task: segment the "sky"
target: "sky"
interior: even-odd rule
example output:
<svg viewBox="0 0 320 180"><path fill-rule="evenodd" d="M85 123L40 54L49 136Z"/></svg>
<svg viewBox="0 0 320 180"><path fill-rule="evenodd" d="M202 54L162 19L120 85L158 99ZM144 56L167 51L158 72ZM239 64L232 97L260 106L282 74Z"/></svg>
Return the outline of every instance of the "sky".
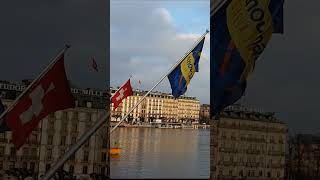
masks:
<svg viewBox="0 0 320 180"><path fill-rule="evenodd" d="M132 88L148 90L168 71L170 67L178 61L192 46L201 35L208 29L210 29L210 0L186 1L145 1L111 0L110 27L111 31L110 38L111 55L110 62L111 71L110 82L111 86L116 87L122 85L132 74ZM185 95L198 98L202 104L211 102L209 94L210 90L209 78L210 66L210 56L209 52L210 44L210 35L207 35L204 45L201 60L200 58L199 70L192 79ZM171 93L170 83L167 78L154 90L158 91ZM137 84L140 79L141 85Z"/></svg>
<svg viewBox="0 0 320 180"><path fill-rule="evenodd" d="M65 56L65 64L67 76L71 80L72 84L82 88L92 88L104 90L109 86L109 74L108 59L109 49L108 45L109 41L109 22L108 13L109 9L107 1L77 0L33 0L29 1L17 0L3 1L0 7L0 20L1 24L0 33L0 80L6 80L19 82L23 79L34 79L43 70L64 46L67 43L71 45ZM98 73L93 72L89 65L89 61L94 57L98 65L99 69Z"/></svg>

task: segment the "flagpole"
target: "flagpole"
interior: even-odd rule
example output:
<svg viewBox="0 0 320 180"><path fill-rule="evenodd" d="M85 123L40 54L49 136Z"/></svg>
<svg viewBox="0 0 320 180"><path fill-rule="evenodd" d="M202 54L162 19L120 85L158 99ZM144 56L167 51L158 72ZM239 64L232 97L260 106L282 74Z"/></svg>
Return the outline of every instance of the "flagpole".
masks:
<svg viewBox="0 0 320 180"><path fill-rule="evenodd" d="M38 80L44 76L47 72L56 62L61 55L67 51L70 47L71 46L66 44L64 48L53 58L48 66L41 72L39 76L32 81L28 86L14 101L0 116L0 124L1 124L4 118L2 117L8 112L15 106L22 96L26 94L30 89L37 81Z"/></svg>
<svg viewBox="0 0 320 180"><path fill-rule="evenodd" d="M210 10L210 15L213 16L225 3L229 0L221 0L217 3L213 3L216 2L219 0L211 0L213 1L212 5L213 4L213 8ZM215 5L217 6L214 6Z"/></svg>
<svg viewBox="0 0 320 180"><path fill-rule="evenodd" d="M94 124L94 126L84 133L81 137L64 155L61 159L57 161L54 165L45 175L42 179L43 180L49 180L60 167L77 151L93 134L104 124L109 117L110 115L110 110L104 114L100 119L98 117L98 121Z"/></svg>
<svg viewBox="0 0 320 180"><path fill-rule="evenodd" d="M205 36L209 31L210 30L206 30L206 31L194 44L190 49L176 64L171 67L167 73L163 76L162 77L146 94L139 100L135 106L131 108L127 114L122 118L118 124L111 129L110 133L111 133L123 122L136 107L149 95L154 88L158 86L169 74L181 63L192 51ZM133 119L133 121L132 124L134 121Z"/></svg>

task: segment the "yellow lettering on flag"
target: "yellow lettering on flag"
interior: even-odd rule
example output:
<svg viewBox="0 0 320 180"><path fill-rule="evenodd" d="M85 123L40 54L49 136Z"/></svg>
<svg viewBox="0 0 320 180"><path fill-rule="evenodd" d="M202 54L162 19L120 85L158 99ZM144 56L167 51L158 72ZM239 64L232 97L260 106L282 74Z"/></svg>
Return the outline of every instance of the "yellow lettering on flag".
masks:
<svg viewBox="0 0 320 180"><path fill-rule="evenodd" d="M232 0L227 9L227 23L230 35L235 45L246 65L244 70L241 76L241 80L245 80L253 70L254 64L259 56L263 51L270 39L272 35L273 30L272 17L269 10L269 0Z"/></svg>
<svg viewBox="0 0 320 180"><path fill-rule="evenodd" d="M192 53L191 53L182 61L181 66L181 70L182 74L184 77L186 81L186 85L188 85L195 72L195 64L194 66L195 60Z"/></svg>

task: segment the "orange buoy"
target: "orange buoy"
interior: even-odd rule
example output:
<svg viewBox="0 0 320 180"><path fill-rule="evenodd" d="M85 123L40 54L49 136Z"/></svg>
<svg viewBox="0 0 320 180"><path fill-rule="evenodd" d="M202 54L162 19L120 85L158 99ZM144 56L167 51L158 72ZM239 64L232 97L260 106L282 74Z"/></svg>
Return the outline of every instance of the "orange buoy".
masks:
<svg viewBox="0 0 320 180"><path fill-rule="evenodd" d="M119 155L121 151L121 148L111 148L110 150L110 154L113 155Z"/></svg>

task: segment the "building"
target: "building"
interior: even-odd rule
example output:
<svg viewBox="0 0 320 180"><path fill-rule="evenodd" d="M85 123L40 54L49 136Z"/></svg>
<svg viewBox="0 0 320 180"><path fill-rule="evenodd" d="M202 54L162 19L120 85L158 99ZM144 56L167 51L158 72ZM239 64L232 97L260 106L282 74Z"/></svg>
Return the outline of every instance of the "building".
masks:
<svg viewBox="0 0 320 180"><path fill-rule="evenodd" d="M43 175L50 167L54 165L59 159L81 136L97 120L99 115L105 111L109 104L109 100L104 93L105 92L89 89L83 89L71 88L76 100L74 109L68 109L53 113L43 119L29 137L26 143L15 153L11 139L11 132L0 133L0 174L6 178L6 171L14 168L23 169L27 169L34 174L34 177ZM63 169L80 179L89 179L91 173L101 174L109 176L109 158L108 154L109 140L109 125L107 122L105 126L100 128L64 165ZM0 87L1 99L7 108L13 101L27 86L27 84L20 84L3 81L0 81Z"/></svg>
<svg viewBox="0 0 320 180"><path fill-rule="evenodd" d="M288 179L305 179L316 180L320 178L320 138L319 134L297 134L289 138L288 144L287 163L287 175Z"/></svg>
<svg viewBox="0 0 320 180"><path fill-rule="evenodd" d="M140 122L147 123L152 122L158 119L169 122L183 122L190 121L196 123L199 121L200 102L194 97L190 97L182 96L176 99L170 94L158 92L152 92L147 96L139 106L135 109L130 114L128 119L136 122ZM111 113L111 121L118 121L129 112L129 111L147 92L145 91L135 90L133 94L135 95L125 98L115 111L112 103L110 107ZM117 89L111 87L111 96L115 93Z"/></svg>
<svg viewBox="0 0 320 180"><path fill-rule="evenodd" d="M210 105L206 104L202 104L200 107L200 112L199 119L205 121L209 121L210 117Z"/></svg>
<svg viewBox="0 0 320 180"><path fill-rule="evenodd" d="M212 120L210 149L211 153L211 179L284 179L285 175L285 148L287 132L287 125L274 117L274 113L267 113L257 112L251 109L239 105L235 105L227 108L221 115L220 120Z"/></svg>

